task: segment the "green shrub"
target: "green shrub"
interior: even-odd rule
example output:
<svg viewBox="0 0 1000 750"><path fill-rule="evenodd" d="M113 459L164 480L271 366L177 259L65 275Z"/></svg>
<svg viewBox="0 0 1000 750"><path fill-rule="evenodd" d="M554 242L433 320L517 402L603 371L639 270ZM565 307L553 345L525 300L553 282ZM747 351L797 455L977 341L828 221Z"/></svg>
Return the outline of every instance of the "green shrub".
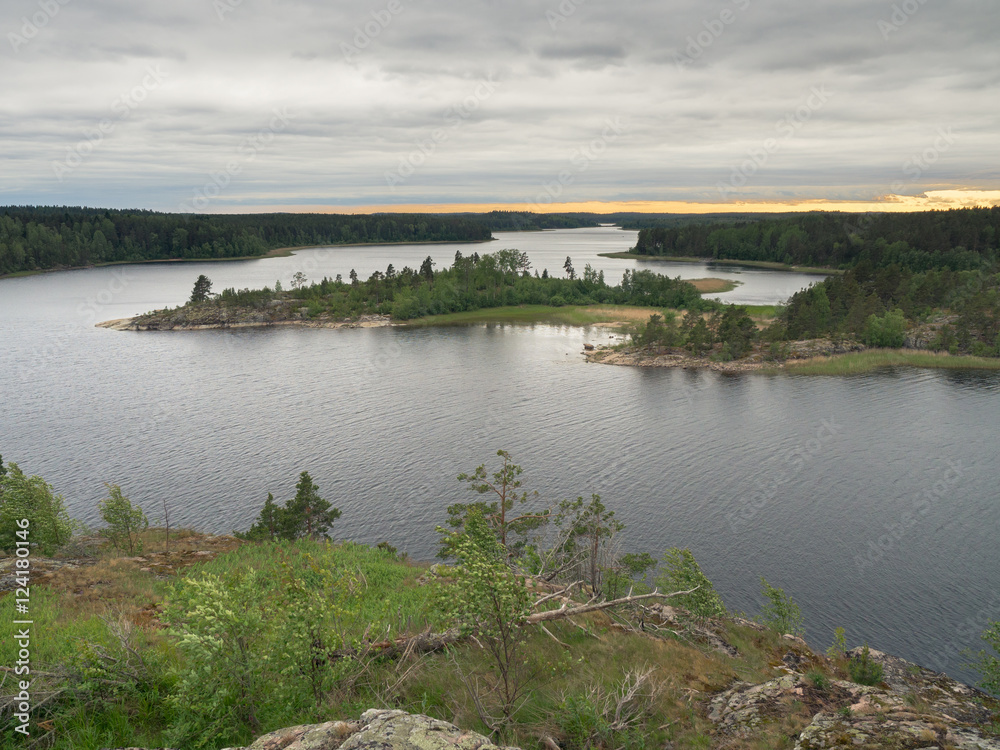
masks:
<svg viewBox="0 0 1000 750"><path fill-rule="evenodd" d="M847 649L845 634L845 629L842 627L836 627L833 642L827 650L827 658L834 659L845 657Z"/></svg>
<svg viewBox="0 0 1000 750"><path fill-rule="evenodd" d="M853 682L863 685L873 686L881 683L883 679L883 669L882 665L872 660L870 656L869 646L865 644L862 649L860 654L852 657L848 665L849 672Z"/></svg>
<svg viewBox="0 0 1000 750"><path fill-rule="evenodd" d="M1000 622L992 622L989 628L982 633L982 639L990 646L993 653L989 653L984 650L979 652L976 660L971 666L980 673L982 679L979 684L987 692L1000 696L1000 651Z"/></svg>
<svg viewBox="0 0 1000 750"><path fill-rule="evenodd" d="M767 601L761 612L761 620L764 625L780 635L789 634L801 637L805 634L801 612L794 600L781 589L771 585L761 576L762 591Z"/></svg>
<svg viewBox="0 0 1000 750"><path fill-rule="evenodd" d="M665 593L695 589L692 593L674 597L671 601L699 618L719 617L725 615L726 608L711 582L703 573L689 549L668 548L663 557L664 572L656 579L657 586Z"/></svg>
<svg viewBox="0 0 1000 750"><path fill-rule="evenodd" d="M148 528L148 521L140 506L134 506L122 493L121 488L117 485L105 484L109 491L109 497L99 502L100 513L103 520L107 523L108 527L99 531L100 535L108 539L117 551L127 552L130 556L142 552L142 543L139 535Z"/></svg>
<svg viewBox="0 0 1000 750"><path fill-rule="evenodd" d="M73 525L65 509L65 502L63 496L54 494L53 488L39 476L26 477L16 463L10 463L0 477L0 550L15 551L18 540L36 543L41 554L49 555L71 538ZM23 519L28 519L28 528L24 529L17 522ZM28 532L19 537L18 531Z"/></svg>
<svg viewBox="0 0 1000 750"><path fill-rule="evenodd" d="M883 316L870 315L866 321L861 336L862 341L866 346L882 348L899 348L903 346L905 340L906 322L903 312L897 309L888 312Z"/></svg>
<svg viewBox="0 0 1000 750"><path fill-rule="evenodd" d="M829 678L821 672L815 670L808 673L807 677L818 690L826 690L829 686Z"/></svg>

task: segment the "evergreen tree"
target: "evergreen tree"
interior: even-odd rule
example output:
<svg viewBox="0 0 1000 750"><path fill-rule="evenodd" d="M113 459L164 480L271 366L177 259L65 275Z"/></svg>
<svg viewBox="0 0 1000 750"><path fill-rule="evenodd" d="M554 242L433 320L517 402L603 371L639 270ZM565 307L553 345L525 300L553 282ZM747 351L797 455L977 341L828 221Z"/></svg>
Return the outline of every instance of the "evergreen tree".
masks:
<svg viewBox="0 0 1000 750"><path fill-rule="evenodd" d="M296 496L287 503L284 512L280 514L282 538L293 539L304 537L315 539L327 536L335 520L341 516L339 509L333 508L330 503L319 496L317 487L307 471L303 471L296 486Z"/></svg>
<svg viewBox="0 0 1000 750"><path fill-rule="evenodd" d="M273 494L269 492L264 505L256 522L242 538L253 540L267 540L272 541L277 540L285 522L283 517L284 509L278 506L274 501Z"/></svg>
<svg viewBox="0 0 1000 750"><path fill-rule="evenodd" d="M196 303L206 301L211 293L212 282L206 275L202 274L198 276L194 285L190 301Z"/></svg>
<svg viewBox="0 0 1000 750"><path fill-rule="evenodd" d="M567 277L571 280L575 279L575 270L572 264L571 257L567 256L563 266L566 273Z"/></svg>

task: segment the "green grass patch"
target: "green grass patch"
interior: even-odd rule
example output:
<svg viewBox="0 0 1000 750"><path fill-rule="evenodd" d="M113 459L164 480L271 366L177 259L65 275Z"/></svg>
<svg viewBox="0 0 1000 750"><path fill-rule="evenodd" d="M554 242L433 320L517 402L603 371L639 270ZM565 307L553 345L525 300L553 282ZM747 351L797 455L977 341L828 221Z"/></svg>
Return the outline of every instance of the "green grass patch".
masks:
<svg viewBox="0 0 1000 750"><path fill-rule="evenodd" d="M831 357L819 357L799 362L791 361L786 364L785 371L789 373L808 375L845 375L864 374L886 367L911 367L960 370L1000 370L1000 358L988 358L969 356L954 356L944 353L898 350L869 350L869 351L839 355Z"/></svg>
<svg viewBox="0 0 1000 750"><path fill-rule="evenodd" d="M418 327L425 326L474 325L485 324L509 324L522 325L545 324L576 326L584 326L602 323L622 323L648 319L649 315L662 311L661 309L619 305L571 305L559 307L540 305L525 305L492 308L424 317L405 322L405 325Z"/></svg>

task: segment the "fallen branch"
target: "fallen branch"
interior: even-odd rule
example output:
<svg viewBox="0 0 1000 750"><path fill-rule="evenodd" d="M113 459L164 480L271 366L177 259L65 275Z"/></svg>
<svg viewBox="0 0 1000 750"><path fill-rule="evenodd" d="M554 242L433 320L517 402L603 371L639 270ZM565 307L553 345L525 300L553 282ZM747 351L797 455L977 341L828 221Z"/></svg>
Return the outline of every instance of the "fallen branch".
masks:
<svg viewBox="0 0 1000 750"><path fill-rule="evenodd" d="M574 607L568 607L565 601L559 609L535 613L526 617L525 624L533 624L571 617L578 615L653 598L660 598L665 599L695 592L699 587L690 590L674 592L669 594L663 594L655 591L649 594L633 596L632 595L609 601L581 605Z"/></svg>
<svg viewBox="0 0 1000 750"><path fill-rule="evenodd" d="M393 657L400 656L407 653L426 653L440 650L462 639L459 628L452 628L442 633L423 632L417 635L363 645L362 649L346 648L337 650L330 653L330 658L354 658L373 655Z"/></svg>

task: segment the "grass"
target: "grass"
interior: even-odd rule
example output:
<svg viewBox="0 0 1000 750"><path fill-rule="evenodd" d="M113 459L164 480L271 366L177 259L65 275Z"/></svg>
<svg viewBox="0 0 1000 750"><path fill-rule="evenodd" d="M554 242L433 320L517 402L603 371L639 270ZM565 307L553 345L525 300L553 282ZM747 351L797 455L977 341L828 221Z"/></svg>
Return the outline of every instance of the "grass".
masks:
<svg viewBox="0 0 1000 750"><path fill-rule="evenodd" d="M811 375L845 375L864 374L886 367L911 367L962 370L1000 370L1000 358L988 358L968 356L954 356L946 353L900 350L871 350L863 352L846 354L827 357L817 357L800 361L789 361L783 371L794 374Z"/></svg>
<svg viewBox="0 0 1000 750"><path fill-rule="evenodd" d="M439 632L448 625L441 612L440 584L424 584L427 568L365 545L313 543L242 544L227 551L218 546L226 537L206 537L185 530L172 539L171 554L190 555L200 542L220 554L167 575L147 570L146 558L159 556L157 532L149 533L143 561L107 557L107 550L97 550L92 566L62 569L45 584L32 585L32 667L39 672L78 668L82 644L97 644L115 654L117 645L101 618L133 623L134 644L153 671L147 683L119 688L76 687L43 709L38 717L54 730L57 744L87 750L113 746L161 746L175 716L165 698L174 688L174 671L184 667L186 656L159 621L164 602L186 578L254 569L262 573L264 597L279 593L289 568L306 575L326 568L352 583L354 605L337 621L348 641L372 640L428 630ZM608 613L595 612L571 622L549 622L548 629L558 642L537 627L527 627L524 663L531 687L516 723L497 738L524 747L536 747L540 736L551 737L563 747L709 747L714 728L698 706L705 696L726 688L736 674L750 680L767 680L785 645L775 636L731 624L725 636L739 647L741 656L736 659L690 644L665 632L661 638L619 630ZM332 688L321 710L274 709L260 733L291 725L354 716L376 705L430 715L488 735L466 683L488 686L492 678L484 651L471 641L442 652L393 661L379 658L358 661ZM628 677L651 669L634 730L609 730L614 706L604 702ZM0 597L0 664L13 664L13 596ZM62 677L41 677L35 691L60 688ZM777 747L778 735L769 735L744 747ZM492 705L492 693L482 691L478 699Z"/></svg>
<svg viewBox="0 0 1000 750"><path fill-rule="evenodd" d="M664 312L659 308L610 305L573 305L558 307L539 305L526 305L482 309L471 311L430 316L407 321L405 325L418 327L436 326L491 324L512 324L523 325L544 324L580 326L646 321L652 313Z"/></svg>
<svg viewBox="0 0 1000 750"><path fill-rule="evenodd" d="M802 266L787 265L782 263L759 261L735 260L704 257L680 256L653 256L628 252L619 252L615 253L600 253L598 257L606 257L610 258L681 263L716 263L799 273L828 275L833 274L842 274L844 270L824 267Z"/></svg>
<svg viewBox="0 0 1000 750"><path fill-rule="evenodd" d="M704 278L702 279L687 280L687 282L693 285L701 294L710 293L725 293L733 290L743 283L739 281L711 278Z"/></svg>

